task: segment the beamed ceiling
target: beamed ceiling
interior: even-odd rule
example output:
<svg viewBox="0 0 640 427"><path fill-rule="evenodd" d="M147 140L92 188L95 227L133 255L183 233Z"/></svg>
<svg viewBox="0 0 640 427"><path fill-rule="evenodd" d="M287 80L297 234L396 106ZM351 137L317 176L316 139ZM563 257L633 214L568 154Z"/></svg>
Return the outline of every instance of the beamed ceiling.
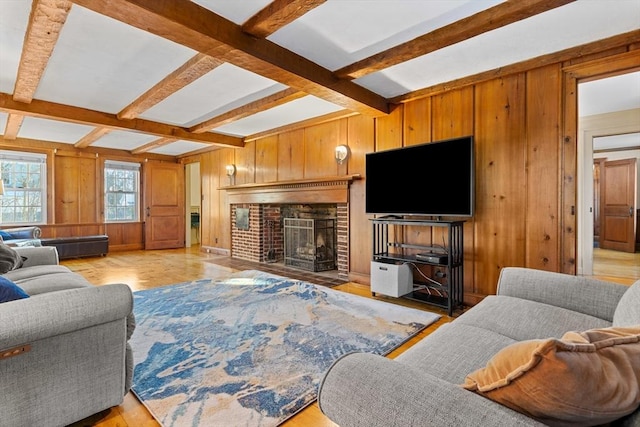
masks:
<svg viewBox="0 0 640 427"><path fill-rule="evenodd" d="M640 41L640 0L262 0L32 0L0 0L0 127L5 143L26 144L32 140L177 156L182 156L223 147L242 147L246 142L288 129L356 114L375 116L387 114L393 105L448 89L625 44Z"/></svg>

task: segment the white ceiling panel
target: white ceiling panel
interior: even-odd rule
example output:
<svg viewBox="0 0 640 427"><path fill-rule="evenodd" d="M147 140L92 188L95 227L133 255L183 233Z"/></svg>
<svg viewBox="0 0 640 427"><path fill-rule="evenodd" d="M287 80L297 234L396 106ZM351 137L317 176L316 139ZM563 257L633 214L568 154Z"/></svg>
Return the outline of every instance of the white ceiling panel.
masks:
<svg viewBox="0 0 640 427"><path fill-rule="evenodd" d="M239 136L246 136L262 132L271 129L338 111L342 108L326 101L312 96L307 96L277 107L272 108L223 126L216 128L215 132Z"/></svg>
<svg viewBox="0 0 640 427"><path fill-rule="evenodd" d="M73 5L36 94L38 99L112 113L118 112L160 80L180 66L195 54L193 50L112 19L75 5Z"/></svg>
<svg viewBox="0 0 640 427"><path fill-rule="evenodd" d="M216 68L145 112L140 117L147 119L184 126L189 126L203 121L234 108L264 97L287 88L286 86L225 62Z"/></svg>
<svg viewBox="0 0 640 427"><path fill-rule="evenodd" d="M152 150L150 150L151 153L168 155L175 156L185 153L194 151L202 149L209 147L208 144L199 143L188 141L184 141L180 140L173 143L162 146Z"/></svg>
<svg viewBox="0 0 640 427"><path fill-rule="evenodd" d="M6 113L0 112L0 134L4 135L6 125L8 116Z"/></svg>
<svg viewBox="0 0 640 427"><path fill-rule="evenodd" d="M561 50L634 30L640 29L640 0L618 0L612 8L612 2L585 0L580 0L567 5L492 31L381 71L356 79L355 82L386 97L394 97L402 94L497 68Z"/></svg>
<svg viewBox="0 0 640 427"><path fill-rule="evenodd" d="M243 24L245 22L253 15L258 12L270 3L271 3L271 0L229 0L222 1L218 0L192 0L193 2L214 12L239 25Z"/></svg>
<svg viewBox="0 0 640 427"><path fill-rule="evenodd" d="M28 21L31 6L30 2L22 0L1 0L0 9L0 92L12 94L15 86L18 67L21 55L24 37Z"/></svg>
<svg viewBox="0 0 640 427"><path fill-rule="evenodd" d="M85 125L64 122L46 119L26 117L23 122L19 133L19 137L24 138L71 144L75 143L87 134L94 129L94 127Z"/></svg>
<svg viewBox="0 0 640 427"><path fill-rule="evenodd" d="M126 150L130 151L157 139L157 136L143 134L139 133L122 131L111 131L92 144L92 146Z"/></svg>
<svg viewBox="0 0 640 427"><path fill-rule="evenodd" d="M413 1L381 0L375 1L353 0L330 0L306 14L292 23L282 28L270 36L270 40L313 61L331 70L335 70L366 57L410 40L502 2L502 0L447 0Z"/></svg>

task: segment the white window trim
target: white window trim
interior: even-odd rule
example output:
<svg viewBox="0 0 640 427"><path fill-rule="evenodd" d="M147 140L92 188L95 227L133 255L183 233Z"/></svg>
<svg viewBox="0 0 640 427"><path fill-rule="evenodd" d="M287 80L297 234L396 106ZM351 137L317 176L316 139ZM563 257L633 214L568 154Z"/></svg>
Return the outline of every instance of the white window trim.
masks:
<svg viewBox="0 0 640 427"><path fill-rule="evenodd" d="M107 219L107 212L108 208L107 203L108 199L107 195L108 191L106 187L106 172L104 177L105 185L103 197L104 201L103 203L105 212L104 215L104 219L105 223L115 223L138 222L140 221L140 205L141 199L140 195L141 189L141 167L140 163L110 160L105 160L104 165L104 169L116 169L136 171L138 174L137 179L136 202L135 219L117 220Z"/></svg>
<svg viewBox="0 0 640 427"><path fill-rule="evenodd" d="M1 226L13 225L20 226L41 225L47 223L47 203L48 197L47 174L47 155L41 153L25 152L9 150L0 150L0 160L21 161L39 163L42 165L41 170L41 198L42 202L41 206L42 216L42 220L38 222L12 222L2 223ZM0 179L4 179L1 176Z"/></svg>

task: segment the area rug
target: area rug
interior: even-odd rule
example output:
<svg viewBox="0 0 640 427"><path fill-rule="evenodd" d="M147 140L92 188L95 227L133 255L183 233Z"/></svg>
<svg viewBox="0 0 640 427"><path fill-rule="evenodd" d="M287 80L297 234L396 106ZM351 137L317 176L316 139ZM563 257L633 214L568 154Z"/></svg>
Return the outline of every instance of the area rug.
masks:
<svg viewBox="0 0 640 427"><path fill-rule="evenodd" d="M205 279L134 292L134 309L137 325L131 340L135 363L133 391L163 426L276 426L305 407L316 399L318 386L323 374L335 360L346 353L358 351L385 355L440 317L435 314L362 297L307 283L256 271L242 271L222 280Z"/></svg>

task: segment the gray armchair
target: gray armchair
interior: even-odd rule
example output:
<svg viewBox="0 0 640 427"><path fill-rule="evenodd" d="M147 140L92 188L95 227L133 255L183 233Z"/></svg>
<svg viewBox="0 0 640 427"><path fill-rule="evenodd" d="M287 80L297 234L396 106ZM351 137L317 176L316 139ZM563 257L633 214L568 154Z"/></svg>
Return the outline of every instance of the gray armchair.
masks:
<svg viewBox="0 0 640 427"><path fill-rule="evenodd" d="M7 427L43 425L62 426L78 421L108 408L119 405L131 386L133 360L128 341L134 328L132 291L124 284L92 286L81 276L56 263L58 259L55 247L27 247L15 249L27 259L24 267L8 272L4 276L22 288L31 297L0 304L0 387L3 391L0 401L0 427Z"/></svg>

